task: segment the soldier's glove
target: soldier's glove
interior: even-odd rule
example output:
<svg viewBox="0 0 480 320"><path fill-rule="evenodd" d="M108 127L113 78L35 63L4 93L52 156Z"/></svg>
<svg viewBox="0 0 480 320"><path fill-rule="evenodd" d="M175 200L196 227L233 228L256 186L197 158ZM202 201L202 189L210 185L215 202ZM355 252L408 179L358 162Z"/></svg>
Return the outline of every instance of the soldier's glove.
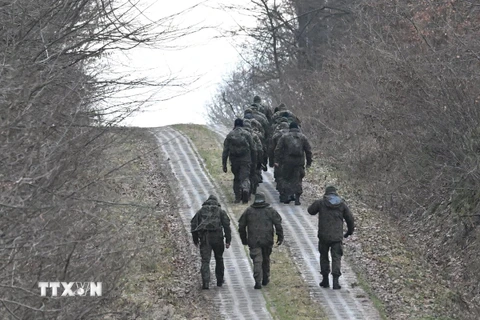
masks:
<svg viewBox="0 0 480 320"><path fill-rule="evenodd" d="M283 242L283 238L281 239L277 239L277 245L280 246Z"/></svg>
<svg viewBox="0 0 480 320"><path fill-rule="evenodd" d="M351 234L352 233L346 232L343 237L346 238L348 238Z"/></svg>
<svg viewBox="0 0 480 320"><path fill-rule="evenodd" d="M223 166L223 172L226 173L227 173L227 167L225 166Z"/></svg>

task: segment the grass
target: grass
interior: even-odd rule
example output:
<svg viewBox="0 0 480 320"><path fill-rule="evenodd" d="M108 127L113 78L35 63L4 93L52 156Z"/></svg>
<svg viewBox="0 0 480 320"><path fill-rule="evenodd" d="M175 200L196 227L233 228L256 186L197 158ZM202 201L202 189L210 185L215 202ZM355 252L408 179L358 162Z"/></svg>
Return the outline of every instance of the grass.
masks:
<svg viewBox="0 0 480 320"><path fill-rule="evenodd" d="M185 275L191 271L189 258L182 262L179 257L187 254L182 250L185 240L180 237L184 230L180 221L170 212L175 209L174 200L168 185L168 180L161 173L159 166L162 160L157 157L156 142L147 131L139 129L127 129L132 131L124 139L111 146L110 155L107 160L115 168L131 159L138 158L122 168L110 179L118 193L111 201L134 204L130 206L121 206L116 215L115 224L123 229L130 245L137 253L122 278L118 298L112 302L111 310L128 312L132 318L145 319L170 318L174 314L183 318L194 318L201 315L212 316L212 310L202 310L200 306L209 303L204 296L195 294L194 284ZM162 199L162 206L156 206L158 198ZM113 316L107 319L117 319Z"/></svg>
<svg viewBox="0 0 480 320"><path fill-rule="evenodd" d="M267 307L275 318L280 320L295 319L326 319L325 315L318 302L313 301L309 294L308 288L305 282L301 276L288 251L285 246L275 246L271 258L271 280L270 284L261 290L264 295L267 302ZM231 173L223 174L221 161L222 147L215 133L214 133L204 126L198 125L177 125L173 126L188 136L192 141L203 160L208 171L221 189L220 192L226 195L229 202L233 203L233 195L232 184L233 178ZM230 204L234 216L232 217L236 222L248 205L241 204ZM248 254L248 249L245 248Z"/></svg>

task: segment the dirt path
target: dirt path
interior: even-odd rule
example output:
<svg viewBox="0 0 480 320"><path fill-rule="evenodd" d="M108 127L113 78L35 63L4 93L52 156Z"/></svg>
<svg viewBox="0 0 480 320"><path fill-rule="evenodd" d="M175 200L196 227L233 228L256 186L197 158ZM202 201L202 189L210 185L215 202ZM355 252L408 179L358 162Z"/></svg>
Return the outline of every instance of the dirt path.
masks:
<svg viewBox="0 0 480 320"><path fill-rule="evenodd" d="M359 286L351 286L358 282L354 273L349 265L343 259L342 264L342 272L341 283L343 286L341 290L324 289L318 286L321 280L319 272L319 260L317 232L317 217L308 215L306 208L308 204L304 203L300 206L279 204L278 199L278 193L275 189L272 172L269 167L269 171L264 174L264 182L260 184L259 191L265 193L268 202L282 215L285 232L285 243L290 249L295 259L295 261L304 279L307 283L312 297L321 304L329 319L382 319L366 294ZM213 130L218 133L221 141L229 131L221 126L214 126Z"/></svg>
<svg viewBox="0 0 480 320"><path fill-rule="evenodd" d="M254 290L251 265L236 230L236 221L231 218L233 231L231 248L225 251L224 257L225 265L225 285L220 288L214 285L215 276L213 276L209 291L204 293L213 295L213 299L217 302L221 313L226 319L268 319L272 318L266 307L266 303L261 291ZM177 180L185 205L181 207L181 217L189 233L190 220L210 194L219 194L190 143L186 137L174 129L168 128L159 128L152 130L165 156L169 158L170 166ZM225 202L220 201L224 209L231 215L230 211Z"/></svg>

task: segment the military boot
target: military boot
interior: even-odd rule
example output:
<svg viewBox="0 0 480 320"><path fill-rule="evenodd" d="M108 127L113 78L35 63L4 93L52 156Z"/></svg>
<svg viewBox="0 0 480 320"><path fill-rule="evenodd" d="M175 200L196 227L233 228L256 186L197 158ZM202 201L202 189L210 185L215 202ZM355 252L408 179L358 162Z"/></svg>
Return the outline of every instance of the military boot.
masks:
<svg viewBox="0 0 480 320"><path fill-rule="evenodd" d="M205 281L203 281L202 289L204 290L208 290L209 288L209 283Z"/></svg>
<svg viewBox="0 0 480 320"><path fill-rule="evenodd" d="M300 200L300 194L295 194L295 205L301 205Z"/></svg>
<svg viewBox="0 0 480 320"><path fill-rule="evenodd" d="M268 285L269 281L270 281L268 277L264 277L266 278L263 278L262 285L264 286Z"/></svg>
<svg viewBox="0 0 480 320"><path fill-rule="evenodd" d="M337 289L335 290L341 289L341 287L339 283L339 276L333 276L333 289Z"/></svg>
<svg viewBox="0 0 480 320"><path fill-rule="evenodd" d="M242 190L242 203L244 204L248 203L250 195L249 191L247 190Z"/></svg>
<svg viewBox="0 0 480 320"><path fill-rule="evenodd" d="M290 195L287 195L285 198L284 202L282 203L287 204L288 204L295 199Z"/></svg>
<svg viewBox="0 0 480 320"><path fill-rule="evenodd" d="M329 288L329 278L328 274L322 274L323 278L319 285L324 288Z"/></svg>
<svg viewBox="0 0 480 320"><path fill-rule="evenodd" d="M257 282L256 281L254 288L255 289L262 289L262 287L261 283Z"/></svg>
<svg viewBox="0 0 480 320"><path fill-rule="evenodd" d="M224 282L223 278L218 278L217 281L217 286L220 287L222 286Z"/></svg>

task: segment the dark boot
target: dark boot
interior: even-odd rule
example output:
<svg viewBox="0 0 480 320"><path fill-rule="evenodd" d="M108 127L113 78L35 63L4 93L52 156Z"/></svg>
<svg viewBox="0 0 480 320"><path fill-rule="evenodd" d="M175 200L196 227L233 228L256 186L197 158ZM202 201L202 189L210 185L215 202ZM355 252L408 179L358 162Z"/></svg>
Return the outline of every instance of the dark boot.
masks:
<svg viewBox="0 0 480 320"><path fill-rule="evenodd" d="M264 286L268 285L269 281L270 281L269 278L264 278L262 282L263 287Z"/></svg>
<svg viewBox="0 0 480 320"><path fill-rule="evenodd" d="M234 203L240 203L241 201L241 193L237 193L239 194L235 194L235 198Z"/></svg>
<svg viewBox="0 0 480 320"><path fill-rule="evenodd" d="M323 278L319 285L324 288L329 288L329 278L328 274L322 274Z"/></svg>
<svg viewBox="0 0 480 320"><path fill-rule="evenodd" d="M220 287L223 285L224 281L223 279L217 279L217 286Z"/></svg>
<svg viewBox="0 0 480 320"><path fill-rule="evenodd" d="M254 288L255 289L262 289L262 285L258 282L256 282Z"/></svg>
<svg viewBox="0 0 480 320"><path fill-rule="evenodd" d="M301 205L300 200L300 194L295 194L295 205Z"/></svg>
<svg viewBox="0 0 480 320"><path fill-rule="evenodd" d="M248 190L242 190L242 203L246 204L247 202L248 204L250 194Z"/></svg>
<svg viewBox="0 0 480 320"><path fill-rule="evenodd" d="M341 289L341 286L339 284L339 276L333 276L333 289L337 289L335 290Z"/></svg>
<svg viewBox="0 0 480 320"><path fill-rule="evenodd" d="M209 288L209 283L204 281L202 287L203 290L208 290Z"/></svg>

